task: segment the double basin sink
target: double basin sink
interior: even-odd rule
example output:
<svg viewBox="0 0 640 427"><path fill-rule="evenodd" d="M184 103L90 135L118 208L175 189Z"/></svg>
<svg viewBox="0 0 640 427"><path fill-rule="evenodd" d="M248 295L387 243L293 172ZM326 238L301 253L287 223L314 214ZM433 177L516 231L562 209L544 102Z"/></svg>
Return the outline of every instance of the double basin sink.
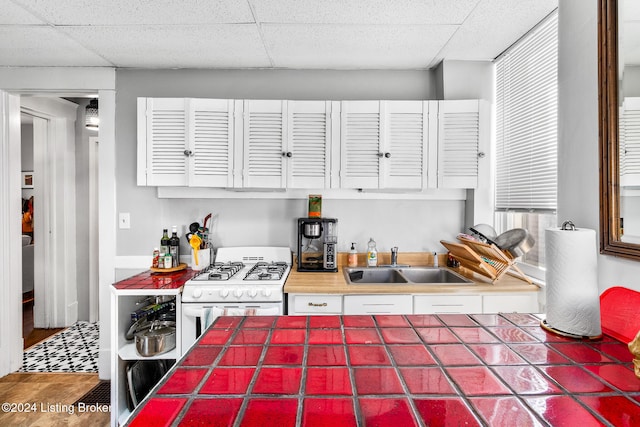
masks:
<svg viewBox="0 0 640 427"><path fill-rule="evenodd" d="M352 285L364 284L368 285L379 284L397 284L420 285L466 285L474 283L474 282L458 274L446 269L435 267L372 267L368 268L346 268L343 270L347 284Z"/></svg>

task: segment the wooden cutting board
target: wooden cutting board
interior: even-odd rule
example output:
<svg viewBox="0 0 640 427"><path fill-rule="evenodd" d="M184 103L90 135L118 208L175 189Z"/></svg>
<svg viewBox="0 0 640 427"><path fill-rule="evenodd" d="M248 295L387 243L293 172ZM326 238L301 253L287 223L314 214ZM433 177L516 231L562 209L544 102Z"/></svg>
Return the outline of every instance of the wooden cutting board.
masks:
<svg viewBox="0 0 640 427"><path fill-rule="evenodd" d="M603 292L600 297L601 319L602 332L615 338L625 343L631 342L640 331L640 292L630 289L622 287L612 287Z"/></svg>

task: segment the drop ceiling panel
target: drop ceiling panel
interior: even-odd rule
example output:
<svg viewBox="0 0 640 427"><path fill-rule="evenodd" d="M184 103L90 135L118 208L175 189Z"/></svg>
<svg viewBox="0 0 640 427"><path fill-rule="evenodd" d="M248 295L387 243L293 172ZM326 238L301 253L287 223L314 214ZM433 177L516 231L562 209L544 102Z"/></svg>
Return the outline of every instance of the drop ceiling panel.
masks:
<svg viewBox="0 0 640 427"><path fill-rule="evenodd" d="M112 66L112 64L52 28L44 26L26 26L14 27L0 26L0 66L76 66L80 64L86 66Z"/></svg>
<svg viewBox="0 0 640 427"><path fill-rule="evenodd" d="M237 25L177 26L120 26L64 27L63 31L92 50L99 52L118 67L169 68L179 67L188 68L245 68L267 67L271 65L264 49L256 25Z"/></svg>
<svg viewBox="0 0 640 427"><path fill-rule="evenodd" d="M12 0L16 3L21 5L54 25L112 25L181 24L222 23L240 23L253 22L253 18L247 2L236 0L147 0L143 1L135 0L56 0L52 1L32 0Z"/></svg>
<svg viewBox="0 0 640 427"><path fill-rule="evenodd" d="M441 59L484 60L492 60L526 33L557 7L557 0L518 0L517 4L512 0L483 0L456 33L435 61L439 62Z"/></svg>
<svg viewBox="0 0 640 427"><path fill-rule="evenodd" d="M322 1L312 0L283 0L279 1L265 0L249 0L254 7L257 21L267 23L329 23L362 24L461 24L480 0L433 0L429 1L419 0L376 0L360 1L326 0Z"/></svg>
<svg viewBox="0 0 640 427"><path fill-rule="evenodd" d="M288 25L264 24L263 31L267 47L275 67L323 69L327 68L342 69L425 69L444 44L455 30L456 26L424 26L404 25L400 26L340 25L300 25L296 24Z"/></svg>

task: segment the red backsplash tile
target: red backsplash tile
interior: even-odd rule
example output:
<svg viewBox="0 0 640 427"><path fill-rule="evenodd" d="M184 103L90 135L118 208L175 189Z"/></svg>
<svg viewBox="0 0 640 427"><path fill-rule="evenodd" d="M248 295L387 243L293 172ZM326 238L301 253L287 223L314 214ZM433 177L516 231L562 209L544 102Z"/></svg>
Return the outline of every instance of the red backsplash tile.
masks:
<svg viewBox="0 0 640 427"><path fill-rule="evenodd" d="M577 366L540 366L540 369L547 375L554 380L571 393L603 393L610 392L611 388L607 386L601 381L597 379L583 369Z"/></svg>
<svg viewBox="0 0 640 427"><path fill-rule="evenodd" d="M418 334L420 335L426 344L434 344L455 343L459 343L460 341L449 329L443 328L431 327L433 328L421 328L417 329Z"/></svg>
<svg viewBox="0 0 640 427"><path fill-rule="evenodd" d="M196 400L191 404L179 425L181 427L188 427L209 426L232 427L242 403L242 398L220 398L218 399Z"/></svg>
<svg viewBox="0 0 640 427"><path fill-rule="evenodd" d="M346 365L346 355L344 346L337 346L333 345L331 346L318 345L308 347L307 362L307 366L335 366Z"/></svg>
<svg viewBox="0 0 640 427"><path fill-rule="evenodd" d="M348 316L343 316L342 320L345 328L371 328L376 326L373 320L372 316L364 315L352 315Z"/></svg>
<svg viewBox="0 0 640 427"><path fill-rule="evenodd" d="M230 345L258 344L264 344L267 338L269 330L265 329L241 329L236 335Z"/></svg>
<svg viewBox="0 0 640 427"><path fill-rule="evenodd" d="M419 368L400 368L401 374L409 390L413 394L429 394L448 395L457 394L452 385L440 367L421 367Z"/></svg>
<svg viewBox="0 0 640 427"><path fill-rule="evenodd" d="M405 328L381 328L380 331L382 335L384 341L389 344L412 344L421 343L421 341L417 334L411 329Z"/></svg>
<svg viewBox="0 0 640 427"><path fill-rule="evenodd" d="M520 395L539 394L554 394L562 392L556 385L551 382L537 370L533 367L528 365L523 366L497 366L493 368L496 373L503 381L509 385L514 392Z"/></svg>
<svg viewBox="0 0 640 427"><path fill-rule="evenodd" d="M229 338L235 331L231 329L218 329L210 328L204 335L199 342L200 345L221 345L226 343Z"/></svg>
<svg viewBox="0 0 640 427"><path fill-rule="evenodd" d="M341 329L310 329L308 335L308 344L343 344L343 337Z"/></svg>
<svg viewBox="0 0 640 427"><path fill-rule="evenodd" d="M469 316L479 324L485 326L513 326L513 324L509 321L500 315L496 314L474 314Z"/></svg>
<svg viewBox="0 0 640 427"><path fill-rule="evenodd" d="M578 343L575 344L571 343L550 343L550 347L558 351L572 360L578 363L600 363L611 362L611 359L589 347Z"/></svg>
<svg viewBox="0 0 640 427"><path fill-rule="evenodd" d="M207 371L206 369L193 369L191 368L187 369L181 368L183 369L177 369L162 387L158 390L158 394L191 394L199 384Z"/></svg>
<svg viewBox="0 0 640 427"><path fill-rule="evenodd" d="M377 329L369 328L365 328L361 329L345 329L345 337L346 343L351 344L381 344L382 342Z"/></svg>
<svg viewBox="0 0 640 427"><path fill-rule="evenodd" d="M309 319L309 327L313 329L314 328L333 328L337 329L341 327L340 318L339 316L311 316Z"/></svg>
<svg viewBox="0 0 640 427"><path fill-rule="evenodd" d="M303 360L304 352L304 346L269 346L262 364L267 365L301 365Z"/></svg>
<svg viewBox="0 0 640 427"><path fill-rule="evenodd" d="M490 332L500 338L502 342L509 343L532 342L537 342L538 340L517 327L486 327Z"/></svg>
<svg viewBox="0 0 640 427"><path fill-rule="evenodd" d="M307 324L307 317L303 316L279 316L276 321L276 327L285 329L290 328L298 329L302 328L306 328Z"/></svg>
<svg viewBox="0 0 640 427"><path fill-rule="evenodd" d="M575 339L569 337L565 337L548 331L544 329L539 326L535 327L522 327L521 329L527 333L535 337L538 341L543 342L549 343L558 342L575 342Z"/></svg>
<svg viewBox="0 0 640 427"><path fill-rule="evenodd" d="M403 427L418 426L417 422L413 416L406 398L399 399L387 398L362 398L358 400L364 420L364 425L371 426L401 426Z"/></svg>
<svg viewBox="0 0 640 427"><path fill-rule="evenodd" d="M305 391L305 395L352 395L352 387L348 368L317 368L311 367L307 369Z"/></svg>
<svg viewBox="0 0 640 427"><path fill-rule="evenodd" d="M640 392L640 379L637 378L632 370L622 365L595 365L591 366L585 366L585 368L619 389L626 392Z"/></svg>
<svg viewBox="0 0 640 427"><path fill-rule="evenodd" d="M519 356L512 350L504 344L470 344L469 348L481 358L486 363L492 365L517 365L526 364L527 362Z"/></svg>
<svg viewBox="0 0 640 427"><path fill-rule="evenodd" d="M243 417L240 424L244 427L264 427L268 426L287 427L294 427L296 423L297 409L298 403L297 399L251 398L249 401Z"/></svg>
<svg viewBox="0 0 640 427"><path fill-rule="evenodd" d="M571 362L564 356L544 344L512 344L510 347L526 360L533 364L567 364Z"/></svg>
<svg viewBox="0 0 640 427"><path fill-rule="evenodd" d="M504 385L500 381L487 367L481 366L476 367L456 367L446 368L447 373L464 393L469 396L492 395L511 394L511 391Z"/></svg>
<svg viewBox="0 0 640 427"><path fill-rule="evenodd" d="M432 398L428 399L414 399L414 403L422 419L427 426L432 427L457 426L463 426L472 427L481 425L469 409L460 398Z"/></svg>
<svg viewBox="0 0 640 427"><path fill-rule="evenodd" d="M553 426L571 426L590 427L605 426L598 419L570 396L540 396L538 397L529 397L525 398L525 402L548 423Z"/></svg>
<svg viewBox="0 0 640 427"><path fill-rule="evenodd" d="M531 314L523 313L502 313L502 316L513 323L518 326L540 326L541 319Z"/></svg>
<svg viewBox="0 0 640 427"><path fill-rule="evenodd" d="M587 405L593 410L602 416L616 427L631 427L640 425L640 405L623 396L578 396L578 399Z"/></svg>
<svg viewBox="0 0 640 427"><path fill-rule="evenodd" d="M188 355L182 363L183 366L208 366L212 364L221 351L223 347L215 346L200 346L193 349Z"/></svg>
<svg viewBox="0 0 640 427"><path fill-rule="evenodd" d="M209 376L200 390L199 394L245 394L254 375L256 369L252 367L247 368L215 368Z"/></svg>
<svg viewBox="0 0 640 427"><path fill-rule="evenodd" d="M131 423L130 427L137 427L158 426L163 427L171 425L174 420L181 410L187 401L187 399L179 398L154 398L150 399Z"/></svg>
<svg viewBox="0 0 640 427"><path fill-rule="evenodd" d="M384 346L370 345L368 346L352 346L348 347L349 356L352 365L391 365Z"/></svg>
<svg viewBox="0 0 640 427"><path fill-rule="evenodd" d="M444 366L480 365L481 363L479 359L473 354L462 344L446 344L442 345L435 345L431 346L432 350Z"/></svg>
<svg viewBox="0 0 640 427"><path fill-rule="evenodd" d="M302 424L306 427L324 427L328 426L335 427L356 427L357 423L354 410L354 403L352 399L340 398L333 398L329 399L321 398L305 398L303 404Z"/></svg>
<svg viewBox="0 0 640 427"><path fill-rule="evenodd" d="M379 327L406 327L410 326L406 319L402 316L396 315L375 315L374 317Z"/></svg>
<svg viewBox="0 0 640 427"><path fill-rule="evenodd" d="M391 368L354 368L355 375L356 390L359 395L376 394L405 394L395 369Z"/></svg>
<svg viewBox="0 0 640 427"><path fill-rule="evenodd" d="M236 328L241 323L244 318L240 316L225 316L217 318L213 326L212 324L212 329L227 329L232 330Z"/></svg>
<svg viewBox="0 0 640 427"><path fill-rule="evenodd" d="M610 357L619 361L627 363L631 363L633 359L633 356L630 351L627 344L620 343L616 342L610 343L595 343L591 344L591 346Z"/></svg>
<svg viewBox="0 0 640 427"><path fill-rule="evenodd" d="M242 347L230 347L225 351L218 365L225 366L256 366L261 355L263 347L261 346L246 346Z"/></svg>
<svg viewBox="0 0 640 427"><path fill-rule="evenodd" d="M404 317L406 317L409 321L415 328L422 327L434 327L438 326L442 327L443 325L441 321L439 320L437 316L433 315L408 315Z"/></svg>
<svg viewBox="0 0 640 427"><path fill-rule="evenodd" d="M426 348L422 345L389 345L388 347L396 364L400 366L434 365L437 363Z"/></svg>
<svg viewBox="0 0 640 427"><path fill-rule="evenodd" d="M276 319L276 316L251 316L247 317L242 325L243 328L272 328Z"/></svg>
<svg viewBox="0 0 640 427"><path fill-rule="evenodd" d="M301 368L278 368L264 367L259 370L255 385L253 387L253 393L258 394L297 394L300 389L302 370Z"/></svg>
<svg viewBox="0 0 640 427"><path fill-rule="evenodd" d="M496 343L500 342L497 338L489 333L485 330L481 328L471 327L456 327L451 329L454 334L459 337L462 342L469 343Z"/></svg>
<svg viewBox="0 0 640 427"><path fill-rule="evenodd" d="M500 397L498 398L474 398L470 399L471 403L484 419L487 424L492 427L511 427L516 426L520 427L535 426L542 426L532 412L526 407L515 397Z"/></svg>

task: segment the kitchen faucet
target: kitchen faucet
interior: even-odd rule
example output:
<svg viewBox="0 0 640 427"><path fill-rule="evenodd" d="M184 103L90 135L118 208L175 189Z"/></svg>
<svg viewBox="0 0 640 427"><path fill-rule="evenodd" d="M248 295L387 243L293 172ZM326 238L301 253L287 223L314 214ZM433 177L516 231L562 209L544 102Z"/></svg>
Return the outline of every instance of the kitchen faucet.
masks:
<svg viewBox="0 0 640 427"><path fill-rule="evenodd" d="M391 248L391 266L397 266L398 247L396 246Z"/></svg>

